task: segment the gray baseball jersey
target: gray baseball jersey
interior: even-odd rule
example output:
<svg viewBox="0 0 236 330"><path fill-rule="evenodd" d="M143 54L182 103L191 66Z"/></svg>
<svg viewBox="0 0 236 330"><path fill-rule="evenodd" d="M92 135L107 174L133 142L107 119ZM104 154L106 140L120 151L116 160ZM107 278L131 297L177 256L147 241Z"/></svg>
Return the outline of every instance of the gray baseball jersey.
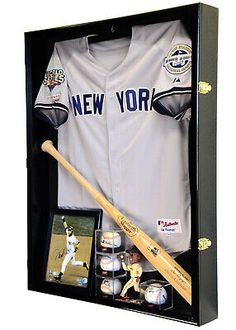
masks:
<svg viewBox="0 0 236 330"><path fill-rule="evenodd" d="M171 254L176 255L190 249L190 198L188 156L188 133L191 110L191 40L180 20L143 26L133 26L131 37L117 39L95 43L89 43L89 38L85 37L56 43L54 50L35 104L35 109L40 116L58 129L58 147L63 156L74 166L111 202ZM58 207L75 208L91 208L98 207L96 203L82 187L63 169L58 167ZM114 226L113 221L104 214L103 228L107 229Z"/></svg>

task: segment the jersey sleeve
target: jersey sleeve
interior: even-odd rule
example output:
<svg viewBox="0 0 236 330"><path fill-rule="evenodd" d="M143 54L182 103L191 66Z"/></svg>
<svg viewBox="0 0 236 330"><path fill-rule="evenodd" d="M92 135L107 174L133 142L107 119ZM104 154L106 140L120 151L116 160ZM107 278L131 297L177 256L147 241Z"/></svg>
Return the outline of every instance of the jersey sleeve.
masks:
<svg viewBox="0 0 236 330"><path fill-rule="evenodd" d="M191 111L191 77L192 55L191 40L181 21L175 21L171 27L169 32L169 36L168 40L171 40L163 50L162 66L158 78L161 88L158 88L158 92L154 96L153 103L153 107L158 113L172 117L178 120L188 117Z"/></svg>
<svg viewBox="0 0 236 330"><path fill-rule="evenodd" d="M45 121L54 127L57 128L67 120L69 108L69 102L67 80L64 68L63 68L57 48L55 43L54 50L49 63L41 86L35 102L34 108L37 116L41 119Z"/></svg>
<svg viewBox="0 0 236 330"><path fill-rule="evenodd" d="M74 242L76 245L80 244L80 242L76 237Z"/></svg>

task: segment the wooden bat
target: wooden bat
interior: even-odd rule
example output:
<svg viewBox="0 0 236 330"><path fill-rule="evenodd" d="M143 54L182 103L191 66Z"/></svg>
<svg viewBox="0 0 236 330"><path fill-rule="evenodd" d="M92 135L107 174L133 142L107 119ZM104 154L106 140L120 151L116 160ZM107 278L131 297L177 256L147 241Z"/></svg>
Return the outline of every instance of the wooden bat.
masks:
<svg viewBox="0 0 236 330"><path fill-rule="evenodd" d="M110 215L129 238L145 257L162 275L179 293L191 306L191 277L169 254L123 214L118 210L100 193L57 151L54 147L52 141L46 140L41 147L43 151L48 153L53 157L82 185L103 209Z"/></svg>

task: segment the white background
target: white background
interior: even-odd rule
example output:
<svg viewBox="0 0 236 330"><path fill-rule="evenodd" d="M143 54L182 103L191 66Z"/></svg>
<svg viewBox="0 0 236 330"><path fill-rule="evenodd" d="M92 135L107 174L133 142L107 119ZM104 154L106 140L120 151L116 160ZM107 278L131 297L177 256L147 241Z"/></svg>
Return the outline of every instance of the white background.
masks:
<svg viewBox="0 0 236 330"><path fill-rule="evenodd" d="M25 164L26 152L26 123L24 57L24 31L35 30L74 24L151 11L180 5L194 3L190 1L121 0L115 1L108 0L60 1L39 0L35 1L23 0L1 2L1 26L0 71L1 97L0 112L1 126L0 130L1 138L0 184L1 194L1 232L0 236L1 252L0 258L1 312L0 324L5 323L4 329L20 328L25 329L78 329L89 327L96 329L144 328L149 329L157 328L162 329L184 329L192 326L146 315L78 301L27 291L26 252L26 172ZM235 1L212 1L204 2L220 8L219 51L218 92L218 216L219 310L219 319L205 326L205 329L220 329L228 323L234 324L235 315L233 306L235 302L235 252L234 243L236 214L235 207L235 168L235 136L236 128L235 87L236 83L235 60Z"/></svg>

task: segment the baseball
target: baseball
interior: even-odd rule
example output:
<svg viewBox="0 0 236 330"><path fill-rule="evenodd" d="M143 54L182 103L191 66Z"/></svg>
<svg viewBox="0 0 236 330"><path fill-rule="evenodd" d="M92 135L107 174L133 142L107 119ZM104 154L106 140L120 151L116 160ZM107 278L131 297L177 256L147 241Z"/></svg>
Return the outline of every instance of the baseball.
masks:
<svg viewBox="0 0 236 330"><path fill-rule="evenodd" d="M121 268L121 263L119 259L115 256L103 256L100 261L100 266L102 270L107 271L119 271Z"/></svg>
<svg viewBox="0 0 236 330"><path fill-rule="evenodd" d="M100 244L102 247L111 248L117 248L121 246L121 237L119 233L111 231L106 231L108 232L103 232L100 239Z"/></svg>
<svg viewBox="0 0 236 330"><path fill-rule="evenodd" d="M151 304L160 305L166 303L167 299L167 293L165 289L162 285L158 283L154 283L154 284L149 285L145 291L145 292L144 296L146 301Z"/></svg>
<svg viewBox="0 0 236 330"><path fill-rule="evenodd" d="M116 295L120 293L122 288L122 287L121 283L119 279L113 279L105 278L102 282L100 288L103 293L109 295Z"/></svg>

